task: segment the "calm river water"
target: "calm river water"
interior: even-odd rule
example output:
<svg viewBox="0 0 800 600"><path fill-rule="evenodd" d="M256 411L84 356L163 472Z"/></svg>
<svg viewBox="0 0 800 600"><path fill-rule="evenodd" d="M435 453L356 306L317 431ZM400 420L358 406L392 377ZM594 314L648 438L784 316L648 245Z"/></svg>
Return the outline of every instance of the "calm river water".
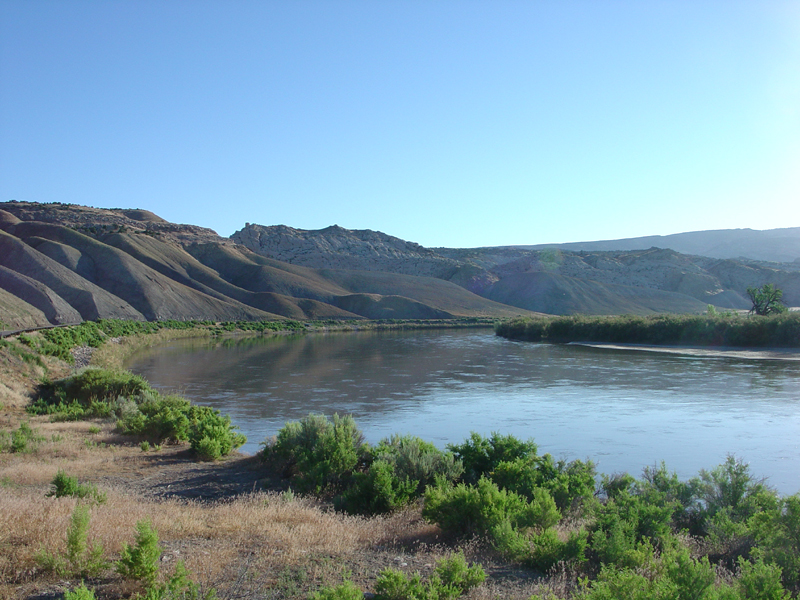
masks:
<svg viewBox="0 0 800 600"><path fill-rule="evenodd" d="M494 336L490 330L415 331L313 334L300 336L176 342L135 355L127 366L161 389L175 390L196 402L210 405L228 414L249 438L244 450L253 453L288 420L297 420L310 412L352 414L371 443L393 433L413 433L442 447L449 442L462 442L473 430L485 435L495 431L535 439L541 450L561 459L592 458L603 473L627 471L639 477L643 467L663 461L683 479L723 462L728 452L748 461L754 474L768 477L768 482L784 494L800 492L800 355L787 353L782 359L763 359L756 356L660 353L637 350L537 344L510 341Z"/></svg>

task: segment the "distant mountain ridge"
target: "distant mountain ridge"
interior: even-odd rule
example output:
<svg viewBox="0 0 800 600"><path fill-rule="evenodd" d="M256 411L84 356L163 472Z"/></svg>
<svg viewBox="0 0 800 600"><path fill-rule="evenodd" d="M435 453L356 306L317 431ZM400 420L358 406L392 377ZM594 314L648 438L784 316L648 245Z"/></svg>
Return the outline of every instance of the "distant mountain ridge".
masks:
<svg viewBox="0 0 800 600"><path fill-rule="evenodd" d="M562 250L581 251L641 250L653 247L671 249L681 253L717 258L746 259L771 262L800 262L800 227L766 230L740 229L711 230L681 233L661 236L649 236L611 240L555 244L544 244L521 247L529 249L557 248Z"/></svg>

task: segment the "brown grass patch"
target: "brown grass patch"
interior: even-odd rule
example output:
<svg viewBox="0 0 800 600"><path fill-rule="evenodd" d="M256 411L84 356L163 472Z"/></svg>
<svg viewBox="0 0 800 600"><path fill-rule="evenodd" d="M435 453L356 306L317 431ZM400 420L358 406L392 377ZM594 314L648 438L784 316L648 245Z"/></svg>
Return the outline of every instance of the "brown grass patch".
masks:
<svg viewBox="0 0 800 600"><path fill-rule="evenodd" d="M313 571L319 557L327 557L327 563L344 564L348 557L395 538L398 530L407 534L409 519L401 514L386 518L351 517L327 511L316 502L301 498L288 499L281 494L260 492L226 501L208 503L172 500L156 501L120 494L111 490L106 503L92 506L89 539L101 541L110 557L117 558L124 542L133 543L136 522L149 519L158 531L166 559L181 559L194 572L202 575L205 582L224 581L227 574L238 572L245 563L272 571L280 571L301 563ZM51 576L41 572L35 558L38 551L60 554L65 553L65 535L71 515L78 501L71 498L47 498L39 490L22 487L0 487L0 579L17 584L52 580ZM307 573L309 581L319 579L321 574Z"/></svg>

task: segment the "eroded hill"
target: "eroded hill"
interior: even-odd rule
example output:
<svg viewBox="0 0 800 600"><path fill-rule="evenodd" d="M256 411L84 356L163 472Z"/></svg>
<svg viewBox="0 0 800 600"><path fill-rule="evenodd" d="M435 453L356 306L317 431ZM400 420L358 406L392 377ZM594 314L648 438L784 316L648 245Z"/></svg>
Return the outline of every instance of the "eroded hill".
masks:
<svg viewBox="0 0 800 600"><path fill-rule="evenodd" d="M438 278L309 268L262 256L206 228L170 223L145 210L101 209L73 205L12 202L0 203L0 320L6 328L68 323L97 318L230 320L239 319L312 319L502 317L525 312L478 296L458 286Z"/></svg>
<svg viewBox="0 0 800 600"><path fill-rule="evenodd" d="M301 230L288 227L249 224L231 236L233 240L264 256L303 266L322 269L356 269L360 271L429 276L451 282L479 296L528 310L556 314L644 314L666 312L702 312L711 304L726 309L749 309L746 288L770 282L784 290L784 299L791 305L800 305L800 264L724 259L680 253L674 250L654 247L640 250L566 251L557 248L503 247L464 249L428 248L371 230L349 230L336 226L318 230ZM698 231L696 236L685 235L697 246L718 244L729 236L711 235L706 243Z"/></svg>

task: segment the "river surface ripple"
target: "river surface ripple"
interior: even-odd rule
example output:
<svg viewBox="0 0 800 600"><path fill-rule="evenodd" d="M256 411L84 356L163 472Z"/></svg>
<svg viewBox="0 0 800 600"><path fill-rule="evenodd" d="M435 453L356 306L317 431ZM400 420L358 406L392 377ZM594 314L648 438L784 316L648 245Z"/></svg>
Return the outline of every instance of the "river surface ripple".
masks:
<svg viewBox="0 0 800 600"><path fill-rule="evenodd" d="M180 340L133 356L126 367L146 377L156 388L179 392L197 403L208 404L228 414L248 437L244 451L253 453L288 420L297 420L310 412L352 414L370 443L394 433L413 433L440 446L463 441L472 430L487 435L494 431L535 439L542 453L548 452L558 459L593 458L603 474L627 471L639 477L643 467L664 462L683 479L717 465L730 453L750 463L753 474L768 477L768 482L784 495L800 491L800 355L784 353L765 358L758 354L644 352L638 349L536 344L510 341L494 336L490 330L423 330L406 332L367 332L228 339L221 341Z"/></svg>

